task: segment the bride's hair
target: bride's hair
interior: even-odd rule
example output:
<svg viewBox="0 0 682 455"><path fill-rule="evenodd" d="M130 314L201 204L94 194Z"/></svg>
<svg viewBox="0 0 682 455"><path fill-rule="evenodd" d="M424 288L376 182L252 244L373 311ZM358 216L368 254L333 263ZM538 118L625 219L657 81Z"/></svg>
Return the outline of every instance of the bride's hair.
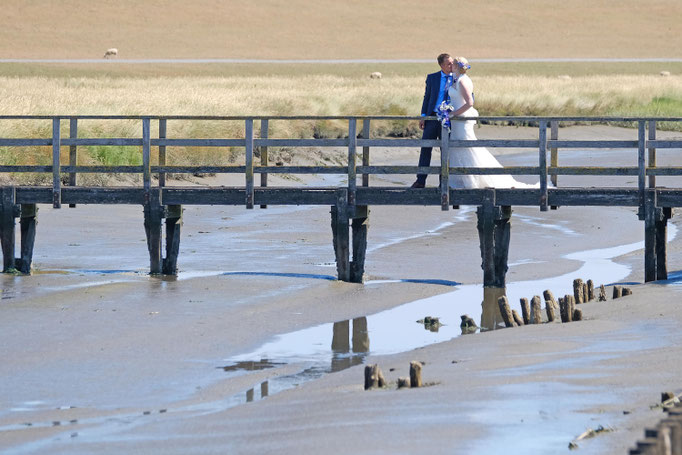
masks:
<svg viewBox="0 0 682 455"><path fill-rule="evenodd" d="M466 58L461 56L454 59L454 62L457 66L462 74L465 74L471 67Z"/></svg>

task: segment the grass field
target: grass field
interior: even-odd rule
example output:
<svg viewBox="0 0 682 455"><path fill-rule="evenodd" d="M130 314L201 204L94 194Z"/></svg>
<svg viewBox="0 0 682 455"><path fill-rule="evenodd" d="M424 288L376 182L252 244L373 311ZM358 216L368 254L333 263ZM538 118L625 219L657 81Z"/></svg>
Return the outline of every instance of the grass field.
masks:
<svg viewBox="0 0 682 455"><path fill-rule="evenodd" d="M0 115L117 115L419 115L425 74L438 70L434 56L443 51L470 57L478 110L484 115L682 116L682 62L629 63L485 63L475 59L504 58L679 58L680 41L676 20L682 16L682 3L678 0L652 0L648 2L571 0L561 3L540 3L528 0L414 2L405 0L343 1L322 0L314 3L302 0L245 2L209 0L190 2L170 0L87 2L83 0L25 0L4 5L0 17L0 58L98 59L108 47L118 47L120 59L172 58L321 59L434 59L433 63L291 64L280 63L202 64L128 64L121 62L82 64L0 63ZM314 122L272 122L272 137L337 137L346 134L342 122L322 121ZM244 133L241 122L170 122L169 135L176 137L238 137ZM86 122L80 126L80 137L96 136L128 137L141 135L138 122ZM114 148L84 148L81 158L87 163L122 164L133 162L140 156L134 149ZM48 122L26 121L1 121L1 137L50 137ZM18 151L0 148L0 163L50 163L49 151L38 149ZM419 133L415 121L377 123L372 133L378 136L413 136ZM180 162L222 162L226 159L198 149L173 151ZM378 81L367 76L376 70L385 76ZM661 71L668 71L673 75L662 78Z"/></svg>

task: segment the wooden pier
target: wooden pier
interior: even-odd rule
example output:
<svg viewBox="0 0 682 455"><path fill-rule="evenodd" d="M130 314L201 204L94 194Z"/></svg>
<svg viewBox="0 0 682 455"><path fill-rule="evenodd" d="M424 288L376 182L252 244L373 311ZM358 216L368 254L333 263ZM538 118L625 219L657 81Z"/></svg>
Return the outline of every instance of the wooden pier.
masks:
<svg viewBox="0 0 682 455"><path fill-rule="evenodd" d="M656 166L656 149L682 149L682 140L656 140L656 127L661 122L682 122L682 118L484 117L478 121L530 124L538 127L537 139L525 140L484 139L475 141L453 140L427 140L404 138L375 138L370 134L373 121L418 121L419 117L216 117L158 116L0 116L0 122L27 120L51 123L51 138L0 138L0 151L42 147L51 150L51 164L37 165L0 163L1 173L48 173L53 177L51 186L0 186L0 225L4 272L17 271L30 274L36 232L37 204L51 204L55 209L78 204L142 204L152 274L176 274L184 205L243 205L247 209L277 205L325 205L331 207L331 225L339 281L363 282L370 205L432 205L448 211L451 206L477 205L484 288L504 290L513 206L538 206L541 211L565 206L612 206L637 207L640 220L644 221L645 243L645 281L667 279L666 227L673 208L682 206L682 188L656 187L656 176L682 176L682 166ZM538 166L494 168L461 168L449 166L447 149L462 146L522 148L538 152ZM267 150L280 147L297 148L342 148L347 150L345 166L297 166L273 165ZM347 137L336 139L294 139L269 137L269 122L274 121L334 121L347 123ZM167 147L213 147L219 149L238 148L244 155L239 165L223 166L203 165L187 166L167 165ZM450 174L505 174L538 176L540 183L539 189L449 189L447 183ZM439 147L443 152L439 165L428 167L371 165L370 154L372 147L397 147L417 149L422 146ZM242 121L244 134L237 138L167 138L168 122ZM632 140L559 140L559 126L576 123L617 123L634 125ZM615 149L632 155L632 167L558 166L559 153L570 155L571 149ZM142 158L142 165L100 166L78 164L79 148L92 147L137 147ZM79 123L90 120L140 122L142 137L106 138L83 138L79 133ZM166 185L166 175L170 174L233 173L244 175L244 185L229 187L187 187ZM347 180L342 186L318 187L303 185L288 187L268 187L267 175L276 173L297 174L336 174L346 176ZM440 176L440 187L417 189L399 186L383 187L371 185L371 176L385 174L415 175L419 172ZM637 176L637 185L620 187L559 187L561 175L618 176ZM137 187L78 186L78 175L83 173L121 174L136 173L142 175L142 185ZM17 257L15 241L16 218L20 220L20 251ZM159 136L151 136L153 122ZM254 125L259 127L258 137L254 131ZM255 174L261 175L257 186ZM68 127L68 137L62 133ZM165 223L165 252L163 229Z"/></svg>

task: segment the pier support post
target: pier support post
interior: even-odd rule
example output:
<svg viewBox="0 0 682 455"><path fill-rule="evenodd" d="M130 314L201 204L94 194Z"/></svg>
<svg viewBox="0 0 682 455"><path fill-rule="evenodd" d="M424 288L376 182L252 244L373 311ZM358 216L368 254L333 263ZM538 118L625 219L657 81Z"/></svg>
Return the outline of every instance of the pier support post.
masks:
<svg viewBox="0 0 682 455"><path fill-rule="evenodd" d="M645 196L644 212L645 230L645 282L667 279L667 253L666 249L667 237L667 221L672 215L672 209L657 207L656 193L655 190L647 190Z"/></svg>
<svg viewBox="0 0 682 455"><path fill-rule="evenodd" d="M36 204L22 204L20 214L21 246L20 258L15 260L16 269L23 273L27 274L31 273L32 258L36 232L37 218L37 208Z"/></svg>
<svg viewBox="0 0 682 455"><path fill-rule="evenodd" d="M17 209L15 202L16 198L16 192L14 186L2 187L0 194L1 199L0 204L0 242L2 247L3 257L3 272L9 272L15 269L15 220Z"/></svg>
<svg viewBox="0 0 682 455"><path fill-rule="evenodd" d="M484 294L483 307L483 314L481 320L481 328L485 330L494 329L502 320L502 316L499 312L498 299L505 294L506 279L506 273L508 269L508 255L510 239L510 219L512 211L510 206L495 206L495 190L491 189L486 191L482 205L477 210L478 221L477 226L479 234L482 262Z"/></svg>
<svg viewBox="0 0 682 455"><path fill-rule="evenodd" d="M333 237L333 243L337 267L337 277L341 281L360 283L363 281L365 259L367 240L369 210L367 206L356 206L351 214L348 203L348 189L337 189L337 200L335 205L331 207L331 221ZM351 231L352 233L352 262L351 257Z"/></svg>
<svg viewBox="0 0 682 455"><path fill-rule="evenodd" d="M338 281L350 281L349 225L348 206L347 199L348 193L347 189L338 189L336 196L336 204L331 207L331 219L333 238L333 243L336 260Z"/></svg>
<svg viewBox="0 0 682 455"><path fill-rule="evenodd" d="M170 275L177 275L177 260L179 252L181 227L182 223L182 205L168 205L166 208L166 256L163 260L163 274Z"/></svg>
<svg viewBox="0 0 682 455"><path fill-rule="evenodd" d="M145 202L144 211L144 224L146 233L148 249L150 257L150 274L162 274L162 226L163 208L161 205L161 190L156 188L149 191L149 200Z"/></svg>

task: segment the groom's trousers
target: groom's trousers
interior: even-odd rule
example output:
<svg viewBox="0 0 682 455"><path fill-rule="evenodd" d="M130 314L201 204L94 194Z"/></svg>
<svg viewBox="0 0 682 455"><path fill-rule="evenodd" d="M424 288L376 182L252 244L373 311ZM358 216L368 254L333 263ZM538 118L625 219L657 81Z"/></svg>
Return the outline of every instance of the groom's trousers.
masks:
<svg viewBox="0 0 682 455"><path fill-rule="evenodd" d="M425 123L422 136L422 139L434 140L441 138L441 123L437 120L427 120ZM430 166L432 153L432 147L421 147L420 156L418 166L423 167ZM427 174L417 174L417 182L423 184L426 182Z"/></svg>

